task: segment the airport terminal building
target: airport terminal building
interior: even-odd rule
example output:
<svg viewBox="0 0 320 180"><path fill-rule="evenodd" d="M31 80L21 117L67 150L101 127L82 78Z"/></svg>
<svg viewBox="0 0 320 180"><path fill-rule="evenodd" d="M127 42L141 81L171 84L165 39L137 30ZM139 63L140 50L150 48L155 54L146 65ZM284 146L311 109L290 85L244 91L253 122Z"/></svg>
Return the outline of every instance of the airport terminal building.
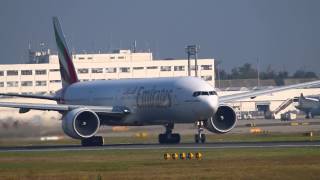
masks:
<svg viewBox="0 0 320 180"><path fill-rule="evenodd" d="M185 59L176 59L154 60L151 52L133 52L130 50L119 50L112 53L98 54L74 54L73 59L78 76L81 81L104 80L138 78L171 77L188 76L188 61ZM34 52L29 52L29 64L5 64L0 65L0 93L45 94L49 94L53 93L61 88L61 79L59 69L58 56L55 54L51 54L49 50L48 51ZM214 86L215 81L214 72L214 59L198 59L198 76ZM191 59L191 75L195 76L195 61Z"/></svg>

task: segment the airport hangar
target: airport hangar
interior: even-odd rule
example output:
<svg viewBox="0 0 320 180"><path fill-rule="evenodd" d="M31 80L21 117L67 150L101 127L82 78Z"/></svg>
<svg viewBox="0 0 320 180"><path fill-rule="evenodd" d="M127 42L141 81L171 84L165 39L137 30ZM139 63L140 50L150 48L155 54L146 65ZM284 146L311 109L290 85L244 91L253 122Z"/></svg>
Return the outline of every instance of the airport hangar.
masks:
<svg viewBox="0 0 320 180"><path fill-rule="evenodd" d="M73 54L73 59L80 81L120 79L135 78L171 77L188 76L188 59L174 59L170 58L162 60L153 59L152 53L148 52L133 52L130 50L118 50L111 53L81 54ZM36 94L49 94L53 93L61 88L61 80L59 70L58 55L50 53L50 50L34 51L29 50L29 62L26 64L10 64L0 65L0 93L7 93ZM301 94L308 95L320 94L320 88L308 88L304 89L293 89L282 92L256 97L253 99L250 98L228 104L237 111L241 120L241 113L271 111L276 119L280 119L280 114L290 111L296 110L293 103L288 103L288 100ZM198 59L198 76L213 86L215 85L214 59ZM51 119L57 116L55 112L46 112L32 111L24 115L18 115L18 110L15 109L1 108L9 113L5 113L8 117L3 116L1 119L7 118L28 119L40 114L42 117ZM217 93L222 95L246 92L242 87L237 90L231 90L227 88ZM22 98L13 98L1 97L0 101L23 102ZM51 101L33 99L28 99L29 104L38 102L47 103L55 103ZM191 76L195 76L195 61L191 59Z"/></svg>

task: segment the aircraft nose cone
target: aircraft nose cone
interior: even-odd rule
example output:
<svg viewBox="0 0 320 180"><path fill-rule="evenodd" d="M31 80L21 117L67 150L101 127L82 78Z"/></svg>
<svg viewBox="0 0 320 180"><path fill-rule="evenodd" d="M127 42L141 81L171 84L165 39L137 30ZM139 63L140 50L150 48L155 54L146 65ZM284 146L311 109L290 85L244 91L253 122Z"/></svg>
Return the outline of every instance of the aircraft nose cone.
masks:
<svg viewBox="0 0 320 180"><path fill-rule="evenodd" d="M203 106L202 110L204 115L207 117L212 117L215 113L217 111L218 105L218 97L216 96L210 96L207 98L205 98L203 105Z"/></svg>

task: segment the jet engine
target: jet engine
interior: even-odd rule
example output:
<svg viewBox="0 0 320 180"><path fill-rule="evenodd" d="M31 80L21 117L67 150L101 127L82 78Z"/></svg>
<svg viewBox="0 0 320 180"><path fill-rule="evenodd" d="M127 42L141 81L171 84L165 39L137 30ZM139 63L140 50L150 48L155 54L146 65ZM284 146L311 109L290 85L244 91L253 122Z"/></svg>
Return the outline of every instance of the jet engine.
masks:
<svg viewBox="0 0 320 180"><path fill-rule="evenodd" d="M230 130L234 128L235 125L237 120L235 111L230 107L225 105L221 105L223 106L219 106L215 115L207 120L204 125L209 131L220 134L229 132Z"/></svg>
<svg viewBox="0 0 320 180"><path fill-rule="evenodd" d="M94 112L88 109L83 108L79 108L68 112L63 116L62 123L62 128L65 133L69 136L76 139L80 139L89 138L95 135L99 129L100 125L100 120L97 114Z"/></svg>

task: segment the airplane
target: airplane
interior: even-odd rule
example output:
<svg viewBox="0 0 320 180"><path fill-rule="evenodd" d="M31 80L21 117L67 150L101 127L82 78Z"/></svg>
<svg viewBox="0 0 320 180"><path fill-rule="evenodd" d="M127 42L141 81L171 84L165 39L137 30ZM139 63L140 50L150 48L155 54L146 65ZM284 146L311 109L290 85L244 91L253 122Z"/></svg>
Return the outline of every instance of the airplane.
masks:
<svg viewBox="0 0 320 180"><path fill-rule="evenodd" d="M294 97L293 100L294 106L299 110L303 111L306 115L306 117L307 119L312 118L317 115L320 115L320 96L305 96L301 93L302 94L298 97Z"/></svg>
<svg viewBox="0 0 320 180"><path fill-rule="evenodd" d="M58 52L60 71L62 82L62 88L52 96L46 95L4 94L0 95L44 99L56 101L56 104L17 103L7 102L0 102L0 107L4 107L19 108L19 113L25 113L33 109L38 110L56 111L62 114L62 128L65 134L72 138L81 140L82 146L99 146L103 145L103 138L97 135L100 126L106 125L111 126L134 126L163 125L166 129L164 133L158 135L159 144L172 144L179 143L181 139L179 133L173 133L174 125L180 123L196 123L198 131L195 135L195 142L203 143L207 140L203 130L205 128L211 132L219 134L227 133L235 127L237 120L235 111L229 106L226 103L245 98L254 98L259 95L267 94L294 88L306 87L320 84L320 81L316 81L281 87L218 97L216 89L202 79L195 77L174 77L154 78L132 79L107 80L80 82L77 76L70 52L67 46L59 21L57 17L53 17L53 26Z"/></svg>

